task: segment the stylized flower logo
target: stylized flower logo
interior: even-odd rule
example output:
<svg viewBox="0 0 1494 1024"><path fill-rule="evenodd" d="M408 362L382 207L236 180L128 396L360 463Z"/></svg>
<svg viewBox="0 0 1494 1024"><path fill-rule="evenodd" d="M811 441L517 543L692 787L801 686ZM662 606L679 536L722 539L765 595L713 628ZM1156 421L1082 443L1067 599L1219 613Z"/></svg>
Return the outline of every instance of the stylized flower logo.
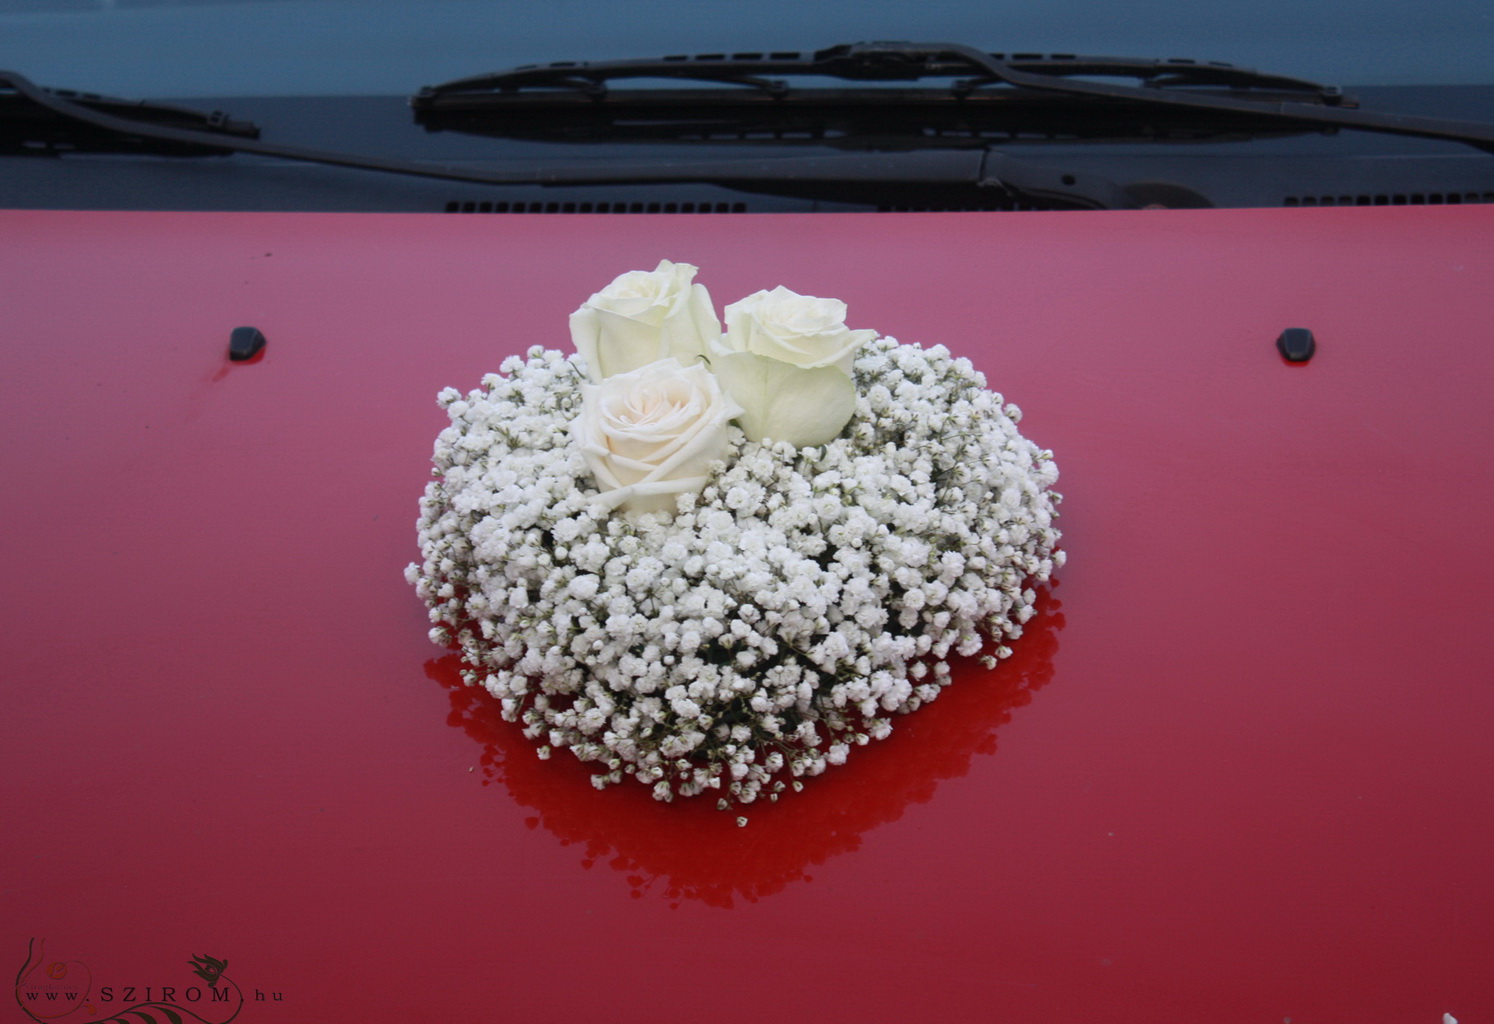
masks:
<svg viewBox="0 0 1494 1024"><path fill-rule="evenodd" d="M189 963L194 968L194 972L211 986L215 987L226 969L227 961L214 958L206 955L192 957Z"/></svg>

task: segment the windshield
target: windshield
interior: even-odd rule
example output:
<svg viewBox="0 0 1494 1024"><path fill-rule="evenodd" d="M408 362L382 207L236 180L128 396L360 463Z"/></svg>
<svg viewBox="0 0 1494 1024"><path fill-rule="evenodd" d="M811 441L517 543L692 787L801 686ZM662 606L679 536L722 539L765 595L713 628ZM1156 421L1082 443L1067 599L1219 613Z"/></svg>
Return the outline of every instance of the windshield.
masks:
<svg viewBox="0 0 1494 1024"><path fill-rule="evenodd" d="M1494 45L1494 7L1449 0L1413 5L1376 0L1262 0L1202 9L1187 0L1130 0L1097 4L1079 0L1037 4L980 0L915 5L899 0L816 3L803 0L632 0L628 3L564 0L535 4L440 0L421 2L351 2L347 0L0 0L0 66L22 72L39 84L138 97L345 95L396 95L448 79L530 63L633 58L716 51L807 50L870 39L956 42L993 51L1096 54L1224 61L1341 85L1487 84Z"/></svg>

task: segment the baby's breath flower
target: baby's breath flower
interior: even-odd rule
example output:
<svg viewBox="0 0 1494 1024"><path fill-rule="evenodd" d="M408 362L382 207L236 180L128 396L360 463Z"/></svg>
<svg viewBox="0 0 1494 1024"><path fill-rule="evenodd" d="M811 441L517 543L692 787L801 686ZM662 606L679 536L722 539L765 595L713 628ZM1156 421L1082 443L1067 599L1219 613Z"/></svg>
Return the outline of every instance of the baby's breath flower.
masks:
<svg viewBox="0 0 1494 1024"><path fill-rule="evenodd" d="M602 789L632 775L662 801L715 792L723 809L786 793L892 731L893 719L935 698L951 678L947 659L957 653L997 664L1034 613L1035 585L1060 567L1052 455L1019 435L1017 408L992 392L967 360L883 338L867 342L855 357L856 411L838 438L811 448L753 442L731 427L726 451L700 492L679 495L674 513L598 513L596 483L571 443L569 425L580 410L583 370L572 357L536 347L508 359L470 395L448 387L437 396L452 422L438 437L418 527L422 559L404 572L430 610L433 642L460 645L472 684L483 685L547 758L560 747L595 765L593 784Z"/></svg>

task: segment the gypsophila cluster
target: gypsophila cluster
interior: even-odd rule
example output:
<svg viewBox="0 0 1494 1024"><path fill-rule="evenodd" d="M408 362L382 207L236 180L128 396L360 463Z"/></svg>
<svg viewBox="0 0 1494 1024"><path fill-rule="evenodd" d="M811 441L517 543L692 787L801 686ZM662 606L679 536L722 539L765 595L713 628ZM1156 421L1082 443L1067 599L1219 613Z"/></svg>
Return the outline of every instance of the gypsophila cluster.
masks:
<svg viewBox="0 0 1494 1024"><path fill-rule="evenodd" d="M598 489L568 432L580 406L585 363L536 346L465 396L449 388L439 397L452 422L439 436L418 527L424 561L406 572L430 610L435 642L459 644L468 665L467 682L485 687L546 757L560 747L601 768L593 780L600 788L632 775L663 800L712 792L724 807L772 798L846 759L852 748L889 735L895 717L934 699L950 677L948 658L983 654L992 666L1033 613L1034 590L1063 561L1054 524L1057 470L1050 455L1018 434L1019 411L992 392L967 360L882 338L865 345L855 362L856 410L838 438L813 448L749 441L736 425L702 492L679 495L676 513L613 513L597 503Z"/></svg>

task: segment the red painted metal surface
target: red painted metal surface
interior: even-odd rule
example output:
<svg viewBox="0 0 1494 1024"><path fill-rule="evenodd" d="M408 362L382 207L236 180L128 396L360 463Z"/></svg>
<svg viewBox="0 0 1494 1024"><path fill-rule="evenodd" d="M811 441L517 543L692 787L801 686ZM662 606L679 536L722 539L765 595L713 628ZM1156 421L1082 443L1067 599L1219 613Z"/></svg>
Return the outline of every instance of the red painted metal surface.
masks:
<svg viewBox="0 0 1494 1024"><path fill-rule="evenodd" d="M587 1020L911 1020L1312 1022L1494 1020L1493 642L1491 638L1494 208L792 217L476 217L26 213L0 214L5 610L0 950L38 999L4 1003L0 1020L96 1021L162 995L216 1023L241 994L240 1021ZM425 613L402 578L444 385L468 386L531 343L567 348L566 313L615 274L666 257L695 263L719 305L776 283L849 302L852 324L966 353L1025 414L1024 431L1058 455L1068 561L1014 658L993 673L967 668L947 695L790 801L754 810L745 830L706 804L655 806L640 786L596 793L569 758L541 762L425 638ZM1317 333L1313 362L1289 366L1272 345L1292 325ZM231 328L261 327L269 349L249 365L226 361ZM187 961L226 959L221 988Z"/></svg>

